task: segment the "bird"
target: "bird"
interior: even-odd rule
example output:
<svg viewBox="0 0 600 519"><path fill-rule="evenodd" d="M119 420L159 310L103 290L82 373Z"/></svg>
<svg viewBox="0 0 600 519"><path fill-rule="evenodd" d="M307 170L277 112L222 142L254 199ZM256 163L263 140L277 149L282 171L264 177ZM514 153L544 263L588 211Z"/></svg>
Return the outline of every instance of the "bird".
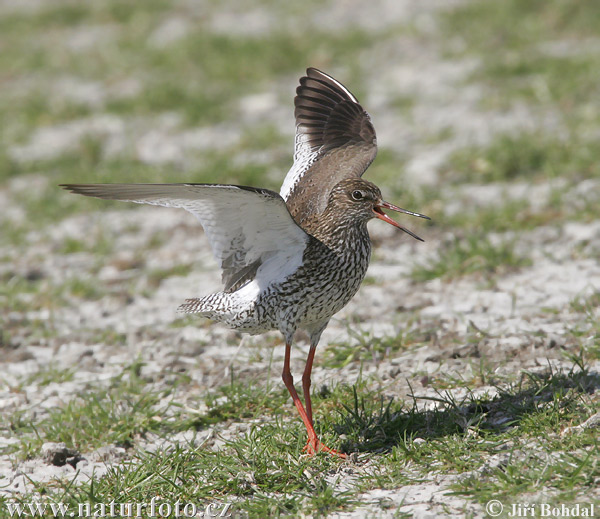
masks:
<svg viewBox="0 0 600 519"><path fill-rule="evenodd" d="M222 272L223 290L205 296L188 298L177 310L203 316L242 332L260 334L276 329L284 336L285 346L282 379L305 426L308 438L304 452L313 455L323 451L343 458L347 455L320 442L315 430L310 390L313 362L319 340L330 319L346 305L357 292L367 271L371 252L371 242L366 224L374 218L387 222L418 240L422 239L387 215L384 209L428 219L425 215L401 208L383 200L380 188L361 177L377 154L376 134L369 115L345 86L331 76L315 68L308 68L296 90L294 102L296 127L292 167L285 177L279 193L266 189L241 185L180 183L154 184L60 184L65 190L84 196L185 209L199 220ZM296 390L290 367L290 355L295 334L300 329L309 336L309 350L302 378L303 404Z"/></svg>

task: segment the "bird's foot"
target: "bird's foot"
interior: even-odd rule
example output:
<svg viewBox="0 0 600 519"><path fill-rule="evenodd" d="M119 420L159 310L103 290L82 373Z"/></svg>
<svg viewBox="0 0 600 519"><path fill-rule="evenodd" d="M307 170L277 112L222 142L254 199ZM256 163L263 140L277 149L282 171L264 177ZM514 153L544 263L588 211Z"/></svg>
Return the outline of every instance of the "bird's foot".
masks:
<svg viewBox="0 0 600 519"><path fill-rule="evenodd" d="M328 447L322 443L317 439L312 440L309 438L306 445L303 450L306 453L310 456L312 456L319 452L326 452L332 455L337 456L343 459L347 459L347 455L336 450Z"/></svg>

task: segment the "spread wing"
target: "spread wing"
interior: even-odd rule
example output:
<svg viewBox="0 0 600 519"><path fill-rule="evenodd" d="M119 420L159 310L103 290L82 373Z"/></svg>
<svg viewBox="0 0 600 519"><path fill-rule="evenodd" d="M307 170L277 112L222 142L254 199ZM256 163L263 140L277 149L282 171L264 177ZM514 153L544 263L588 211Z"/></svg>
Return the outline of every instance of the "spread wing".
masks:
<svg viewBox="0 0 600 519"><path fill-rule="evenodd" d="M268 190L241 186L206 184L64 184L63 187L71 192L93 197L180 208L186 209L197 217L205 231L214 255L223 270L222 278L226 291L233 291L252 278L262 264L269 260L269 270L284 278L301 258L310 237L293 220L284 201L278 194Z"/></svg>
<svg viewBox="0 0 600 519"><path fill-rule="evenodd" d="M332 77L314 68L308 68L306 77L301 77L295 100L296 133L295 140L294 163L284 180L280 193L296 221L301 223L312 215L321 213L325 209L330 190L341 180L352 177L361 177L375 157L377 150L375 131L368 114L349 90Z"/></svg>

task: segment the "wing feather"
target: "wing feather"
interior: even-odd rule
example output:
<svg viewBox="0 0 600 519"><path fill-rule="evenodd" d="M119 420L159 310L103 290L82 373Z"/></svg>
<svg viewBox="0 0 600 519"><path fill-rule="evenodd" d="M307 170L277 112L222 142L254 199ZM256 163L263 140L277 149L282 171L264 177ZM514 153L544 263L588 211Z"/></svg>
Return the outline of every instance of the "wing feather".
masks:
<svg viewBox="0 0 600 519"><path fill-rule="evenodd" d="M308 68L306 77L301 77L295 100L296 133L295 140L294 163L284 180L280 193L285 200L294 219L300 224L314 214L319 214L325 209L329 193L335 184L344 179L355 176L360 177L374 159L377 151L375 131L368 115L351 92L342 84L330 76L314 68Z"/></svg>
<svg viewBox="0 0 600 519"><path fill-rule="evenodd" d="M197 217L205 231L213 253L223 271L222 277L226 291L233 291L254 275L261 266L268 262L270 272L274 272L282 279L297 268L309 238L308 234L295 223L281 197L272 191L242 186L206 184L63 184L64 188L74 193L100 198L186 209Z"/></svg>

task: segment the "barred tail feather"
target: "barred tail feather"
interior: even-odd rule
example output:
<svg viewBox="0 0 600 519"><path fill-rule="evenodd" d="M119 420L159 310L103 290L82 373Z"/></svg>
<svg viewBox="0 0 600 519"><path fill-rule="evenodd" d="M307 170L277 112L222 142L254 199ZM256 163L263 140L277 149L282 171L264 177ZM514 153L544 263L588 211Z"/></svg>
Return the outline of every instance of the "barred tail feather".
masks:
<svg viewBox="0 0 600 519"><path fill-rule="evenodd" d="M272 328L272 324L262 325L256 315L256 300L258 288L256 283L251 282L234 293L218 292L199 298L188 299L178 308L178 312L189 313L194 313L222 323L232 328L251 333L261 333Z"/></svg>
<svg viewBox="0 0 600 519"><path fill-rule="evenodd" d="M218 292L199 298L186 299L185 303L178 307L178 312L189 313L197 313L209 317L213 317L216 312L216 314L225 313L235 306L237 302L234 295L222 292Z"/></svg>
<svg viewBox="0 0 600 519"><path fill-rule="evenodd" d="M205 303L204 298L194 298L190 299L186 299L184 303L180 305L177 309L178 312L185 313L210 313L211 311L207 309Z"/></svg>
<svg viewBox="0 0 600 519"><path fill-rule="evenodd" d="M225 321L231 318L237 312L241 311L243 307L249 306L243 300L241 301L237 294L233 294L222 292L218 292L199 298L186 299L185 303L178 307L178 312L187 313L196 313L213 319L219 321Z"/></svg>

